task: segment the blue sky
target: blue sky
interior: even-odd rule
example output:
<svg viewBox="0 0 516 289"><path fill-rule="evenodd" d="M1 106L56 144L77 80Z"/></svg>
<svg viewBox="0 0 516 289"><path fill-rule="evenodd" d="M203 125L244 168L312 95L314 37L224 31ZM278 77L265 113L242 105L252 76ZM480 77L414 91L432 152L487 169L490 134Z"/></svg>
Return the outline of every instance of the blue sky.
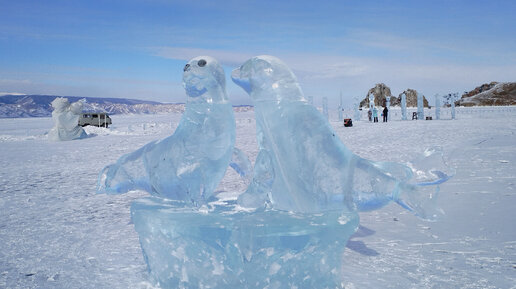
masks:
<svg viewBox="0 0 516 289"><path fill-rule="evenodd" d="M234 104L250 103L250 98L228 78L230 71L252 56L268 54L281 58L293 69L306 95L312 95L319 106L321 97L328 97L331 104L337 104L341 91L346 105L351 106L355 97L364 98L368 90L380 81L389 86L395 96L408 88L416 89L431 98L438 93L462 92L491 81L516 81L516 1L391 1L387 0L377 1L277 1L261 0L253 1L163 0L49 1L0 0L0 92L105 97L122 97L171 102L184 102L186 97L181 84L182 69L187 60L199 55L211 55L223 63L227 75L227 88L230 99Z"/></svg>

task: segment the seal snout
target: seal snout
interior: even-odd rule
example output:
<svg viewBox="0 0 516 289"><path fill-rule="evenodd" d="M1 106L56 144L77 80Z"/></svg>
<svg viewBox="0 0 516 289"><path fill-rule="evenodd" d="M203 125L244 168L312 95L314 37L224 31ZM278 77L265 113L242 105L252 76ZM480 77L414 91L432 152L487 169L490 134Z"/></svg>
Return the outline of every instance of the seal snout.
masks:
<svg viewBox="0 0 516 289"><path fill-rule="evenodd" d="M233 70L231 74L231 78L233 82L242 88L249 94L251 93L251 87L249 79L242 77L242 73L241 68L237 68Z"/></svg>

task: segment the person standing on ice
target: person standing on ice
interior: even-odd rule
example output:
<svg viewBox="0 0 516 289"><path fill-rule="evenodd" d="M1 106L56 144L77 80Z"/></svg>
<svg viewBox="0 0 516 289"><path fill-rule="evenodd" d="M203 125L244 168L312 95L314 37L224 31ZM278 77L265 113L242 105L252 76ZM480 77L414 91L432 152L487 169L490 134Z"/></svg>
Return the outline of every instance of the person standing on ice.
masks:
<svg viewBox="0 0 516 289"><path fill-rule="evenodd" d="M378 110L375 106L373 109L373 116L375 124L377 121L378 123Z"/></svg>
<svg viewBox="0 0 516 289"><path fill-rule="evenodd" d="M384 106L383 113L383 122L387 122L388 118L388 110L387 106Z"/></svg>
<svg viewBox="0 0 516 289"><path fill-rule="evenodd" d="M372 112L370 108L368 111L368 118L371 123L372 120Z"/></svg>

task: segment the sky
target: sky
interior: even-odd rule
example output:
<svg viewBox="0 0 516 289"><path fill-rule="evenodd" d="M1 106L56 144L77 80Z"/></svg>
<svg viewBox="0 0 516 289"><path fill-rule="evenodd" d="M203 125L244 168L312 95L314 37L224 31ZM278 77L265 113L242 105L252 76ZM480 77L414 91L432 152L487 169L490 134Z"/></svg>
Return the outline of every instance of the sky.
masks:
<svg viewBox="0 0 516 289"><path fill-rule="evenodd" d="M115 97L171 102L185 102L186 96L181 82L184 64L190 59L204 54L219 59L225 69L228 95L233 104L250 104L251 100L229 77L232 70L253 56L267 54L280 58L294 71L305 95L313 97L315 105L321 105L323 97L328 97L330 105L337 105L342 94L344 106L352 106L356 99L364 99L368 90L378 83L385 83L396 97L408 88L415 89L431 99L437 94L469 91L484 83L516 81L516 0L465 1L452 0L442 1L351 1L345 0L293 1L265 0L247 1L225 0L126 0L48 1L0 0L0 93L48 94L66 96Z"/></svg>

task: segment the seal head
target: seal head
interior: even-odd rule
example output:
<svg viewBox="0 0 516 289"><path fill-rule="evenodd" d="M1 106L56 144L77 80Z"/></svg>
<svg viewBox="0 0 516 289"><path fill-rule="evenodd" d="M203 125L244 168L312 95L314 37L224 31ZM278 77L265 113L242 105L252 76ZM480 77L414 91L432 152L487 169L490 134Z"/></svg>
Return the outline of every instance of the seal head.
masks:
<svg viewBox="0 0 516 289"><path fill-rule="evenodd" d="M183 80L183 85L188 96L187 102L226 103L228 100L225 87L225 75L222 67L217 60L209 56L199 56L190 60L184 67Z"/></svg>
<svg viewBox="0 0 516 289"><path fill-rule="evenodd" d="M241 87L256 101L306 101L296 77L287 65L279 59L273 56L266 55L262 55L251 58L240 67L234 70L231 75L233 82Z"/></svg>

